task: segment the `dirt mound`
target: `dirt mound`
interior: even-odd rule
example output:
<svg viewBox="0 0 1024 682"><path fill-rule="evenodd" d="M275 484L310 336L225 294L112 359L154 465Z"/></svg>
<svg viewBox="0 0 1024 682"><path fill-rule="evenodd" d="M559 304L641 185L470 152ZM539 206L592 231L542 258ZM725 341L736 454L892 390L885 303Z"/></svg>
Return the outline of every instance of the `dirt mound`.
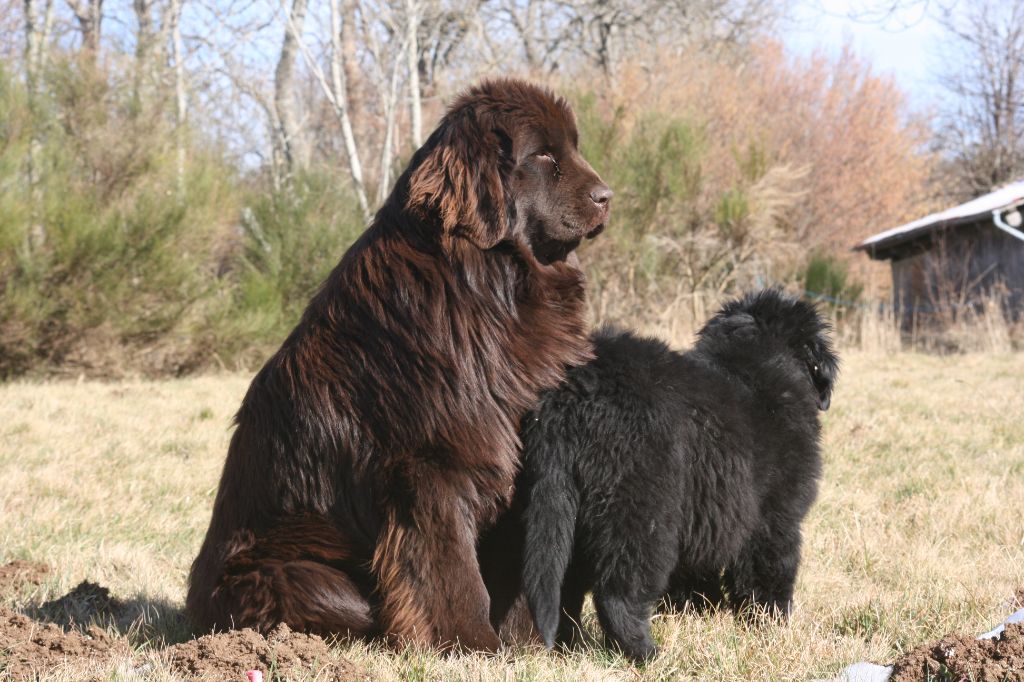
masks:
<svg viewBox="0 0 1024 682"><path fill-rule="evenodd" d="M93 625L83 632L73 630L65 632L60 626L52 623L42 623L6 608L0 608L0 670L13 679L32 679L39 673L49 670L65 662L102 659L128 650L127 643L113 638L100 628Z"/></svg>
<svg viewBox="0 0 1024 682"><path fill-rule="evenodd" d="M99 619L112 623L122 616L127 609L126 603L112 596L108 588L86 580L80 583L64 596L46 602L36 609L43 620L65 626L83 625Z"/></svg>
<svg viewBox="0 0 1024 682"><path fill-rule="evenodd" d="M979 682L1024 682L1024 623L1006 625L1005 629L998 639L976 639L974 635L948 636L936 642L924 645L912 650L895 663L891 682L916 682L922 680L933 680L937 682L968 680Z"/></svg>
<svg viewBox="0 0 1024 682"><path fill-rule="evenodd" d="M8 608L0 608L0 679L30 679L67 663L81 670L85 664L101 663L116 655L132 655L128 638L111 636L101 625L120 626L131 617L132 605L112 596L108 588L84 580L66 594L20 613ZM370 679L364 670L332 653L326 642L320 637L293 632L282 624L265 637L250 629L205 636L157 651L177 675L189 678L245 681L244 672L254 669L262 670L266 679L314 678L318 680L349 680ZM24 561L15 561L0 567L0 598L12 595L28 584L39 585L51 574L48 566Z"/></svg>
<svg viewBox="0 0 1024 682"><path fill-rule="evenodd" d="M21 560L15 560L0 567L0 597L7 597L18 591L26 584L39 585L49 576L50 570L47 565Z"/></svg>
<svg viewBox="0 0 1024 682"><path fill-rule="evenodd" d="M255 669L263 671L265 679L313 678L320 680L355 680L370 679L365 672L350 662L332 655L326 642L318 636L293 632L284 624L278 626L265 638L253 629L246 629L202 636L194 640L166 648L162 655L176 674L207 679L245 681L244 672Z"/></svg>

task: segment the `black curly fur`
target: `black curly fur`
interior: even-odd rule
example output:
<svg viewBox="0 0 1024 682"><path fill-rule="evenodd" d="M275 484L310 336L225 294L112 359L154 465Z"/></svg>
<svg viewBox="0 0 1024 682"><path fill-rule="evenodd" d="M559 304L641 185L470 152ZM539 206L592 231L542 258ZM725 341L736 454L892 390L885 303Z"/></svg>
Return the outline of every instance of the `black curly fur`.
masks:
<svg viewBox="0 0 1024 682"><path fill-rule="evenodd" d="M563 387L543 395L540 405L523 422L524 465L521 492L525 497L526 544L523 585L539 632L547 646L575 639L584 593L592 589L599 620L613 644L635 660L655 655L649 624L652 606L666 595L671 602L728 603L738 610L755 603L784 616L789 611L800 554L800 525L815 497L820 468L818 409L827 410L839 363L829 340L829 325L813 305L770 289L728 303L702 328L695 349L680 355L659 341L606 329L595 333L596 360L571 370Z"/></svg>

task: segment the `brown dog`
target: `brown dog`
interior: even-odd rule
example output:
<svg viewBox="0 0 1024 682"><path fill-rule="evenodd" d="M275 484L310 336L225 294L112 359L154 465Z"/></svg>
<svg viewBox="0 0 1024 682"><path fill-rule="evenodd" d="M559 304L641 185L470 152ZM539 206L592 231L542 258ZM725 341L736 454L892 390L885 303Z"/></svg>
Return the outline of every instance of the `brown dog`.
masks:
<svg viewBox="0 0 1024 682"><path fill-rule="evenodd" d="M497 80L474 87L458 98L424 146L417 152L369 229L347 252L310 303L298 326L254 379L238 413L207 536L192 569L186 608L198 629L250 626L265 630L280 622L308 632L366 635L381 634L398 641L493 650L500 644L488 618L489 602L475 552L478 536L508 504L518 463L518 422L542 389L558 386L567 368L591 357L585 322L582 275L568 258L582 238L596 234L607 221L611 192L578 152L574 117L566 103L545 90L520 81Z"/></svg>

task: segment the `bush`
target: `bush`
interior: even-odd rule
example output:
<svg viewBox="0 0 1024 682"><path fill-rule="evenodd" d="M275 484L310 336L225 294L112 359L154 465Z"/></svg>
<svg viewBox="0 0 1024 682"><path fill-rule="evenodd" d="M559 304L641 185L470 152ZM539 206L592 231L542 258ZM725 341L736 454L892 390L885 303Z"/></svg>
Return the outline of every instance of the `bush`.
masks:
<svg viewBox="0 0 1024 682"><path fill-rule="evenodd" d="M797 247L786 216L800 195L797 186L803 174L785 164L771 162L764 148L751 138L739 141L728 161L728 173L721 173L722 160L715 156L708 121L692 115L643 112L633 116L625 106L609 108L590 94L576 98L583 155L597 168L615 192L611 228L582 251L599 308L595 313L599 321L611 319L636 325L661 317L665 310L710 292L719 294L761 284L771 279L773 269L785 269Z"/></svg>
<svg viewBox="0 0 1024 682"><path fill-rule="evenodd" d="M305 173L295 179L291 187L267 196L255 194L240 214L237 248L227 264L228 272L222 282L222 302L207 321L211 344L221 359L235 365L250 365L259 361L282 341L297 322L310 298L348 247L365 228L355 195L339 188L338 178L326 173Z"/></svg>
<svg viewBox="0 0 1024 682"><path fill-rule="evenodd" d="M841 318L858 307L863 290L863 285L852 281L846 263L832 255L821 251L817 251L812 254L803 270L802 283L805 295L812 300L820 302L828 308L834 318Z"/></svg>
<svg viewBox="0 0 1024 682"><path fill-rule="evenodd" d="M51 77L51 97L33 121L19 83L0 73L0 132L0 183L5 189L0 200L0 377L23 373L38 364L71 366L96 371L125 364L118 347L150 345L177 328L192 305L208 293L210 245L215 243L219 226L213 214L224 209L224 196L231 176L219 161L197 154L184 181L185 196L181 196L174 166L167 159L166 133L161 126L129 118L127 103L118 100L118 89L99 81L92 84L103 96L86 99L88 75L68 65ZM25 166L32 130L45 131L35 161L37 182L30 186ZM74 96L63 88L74 80ZM103 112L88 112L90 106L103 107Z"/></svg>
<svg viewBox="0 0 1024 682"><path fill-rule="evenodd" d="M287 336L315 289L365 226L342 171L309 169L295 173L287 187L273 191L258 169L244 169L198 131L187 131L187 174L179 178L172 107L156 93L140 96L116 59L104 64L105 72L64 58L56 48L39 97L30 108L22 80L0 70L0 379L33 371L181 373L214 364L243 368L258 364ZM595 323L613 320L680 338L700 324L717 299L744 289L779 283L797 285L831 299L855 302L860 294L843 265L850 242L917 211L930 160L919 152L920 128L906 122L898 92L847 51L836 61L791 59L769 42L734 60L717 60L702 54L664 54L622 65L615 88L595 92L555 86L575 101L583 153L615 191L610 229L582 249Z"/></svg>

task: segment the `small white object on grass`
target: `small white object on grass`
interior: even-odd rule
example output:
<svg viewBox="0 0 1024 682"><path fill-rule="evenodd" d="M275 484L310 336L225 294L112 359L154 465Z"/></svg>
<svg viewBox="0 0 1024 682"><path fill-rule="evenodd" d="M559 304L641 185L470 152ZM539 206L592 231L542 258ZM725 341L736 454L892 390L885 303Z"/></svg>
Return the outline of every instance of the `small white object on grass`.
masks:
<svg viewBox="0 0 1024 682"><path fill-rule="evenodd" d="M859 662L846 667L832 682L886 682L891 677L893 666L885 666L864 662ZM1020 608L1012 614L1001 624L992 630L977 637L977 639L998 638L1004 630L1006 624L1024 622L1024 608ZM812 682L828 682L824 680L815 680Z"/></svg>
<svg viewBox="0 0 1024 682"><path fill-rule="evenodd" d="M994 629L979 636L978 639L983 639L987 638L994 639L999 637L1004 630L1006 624L1024 622L1024 607L1016 611L1007 618L1004 623L999 625Z"/></svg>
<svg viewBox="0 0 1024 682"><path fill-rule="evenodd" d="M893 665L886 666L874 664L866 662L859 662L849 666L839 673L831 682L885 682L890 679L893 669ZM811 682L830 682L825 680L815 680Z"/></svg>
<svg viewBox="0 0 1024 682"><path fill-rule="evenodd" d="M247 678L248 678L249 682L263 682L263 674L261 670L253 669L255 670L250 670L245 673Z"/></svg>
<svg viewBox="0 0 1024 682"><path fill-rule="evenodd" d="M891 665L886 666L865 662L861 662L850 665L842 671L837 679L841 682L885 682L890 679L893 669Z"/></svg>

